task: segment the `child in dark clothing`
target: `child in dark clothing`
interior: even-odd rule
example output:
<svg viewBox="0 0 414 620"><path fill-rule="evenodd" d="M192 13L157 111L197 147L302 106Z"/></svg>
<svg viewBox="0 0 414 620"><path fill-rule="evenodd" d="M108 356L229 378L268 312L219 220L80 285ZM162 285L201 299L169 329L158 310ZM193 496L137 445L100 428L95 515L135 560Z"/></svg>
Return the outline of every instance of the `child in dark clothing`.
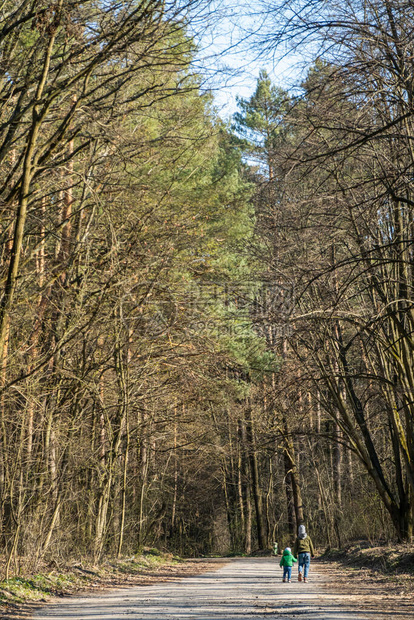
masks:
<svg viewBox="0 0 414 620"><path fill-rule="evenodd" d="M291 582L291 575L293 563L298 560L293 556L289 547L285 547L282 558L280 562L280 566L283 567L283 582Z"/></svg>
<svg viewBox="0 0 414 620"><path fill-rule="evenodd" d="M313 558L315 554L314 546L311 539L307 533L304 525L302 523L298 529L298 536L295 542L294 548L294 552L297 556L299 560L298 566L299 568L298 581L302 581L302 570L303 572L303 581L307 582L311 557Z"/></svg>

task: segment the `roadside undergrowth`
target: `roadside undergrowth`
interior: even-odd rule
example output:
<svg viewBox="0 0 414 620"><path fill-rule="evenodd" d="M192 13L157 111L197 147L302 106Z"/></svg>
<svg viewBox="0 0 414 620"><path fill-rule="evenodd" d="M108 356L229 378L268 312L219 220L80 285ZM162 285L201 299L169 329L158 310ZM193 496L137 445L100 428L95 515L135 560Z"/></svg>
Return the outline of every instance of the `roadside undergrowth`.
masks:
<svg viewBox="0 0 414 620"><path fill-rule="evenodd" d="M411 593L414 587L414 544L378 544L361 541L349 544L343 549L329 549L319 559L324 563L334 564L349 573L355 579L371 579L383 587L389 588L389 594L395 590L401 595Z"/></svg>
<svg viewBox="0 0 414 620"><path fill-rule="evenodd" d="M107 559L97 566L86 561L57 565L55 561L51 564L42 566L38 574L28 574L22 569L19 575L7 580L0 581L0 618L14 610L19 610L24 606L46 602L52 597L61 597L82 591L127 585L145 584L154 581L170 580L201 571L203 568L201 564L184 560L171 554L162 553L155 549L146 549L141 554L119 560L115 559Z"/></svg>
<svg viewBox="0 0 414 620"><path fill-rule="evenodd" d="M343 549L329 549L319 558L323 561L334 561L350 567L371 569L373 571L386 575L406 574L414 576L414 544L377 544L364 541L358 541L348 545Z"/></svg>

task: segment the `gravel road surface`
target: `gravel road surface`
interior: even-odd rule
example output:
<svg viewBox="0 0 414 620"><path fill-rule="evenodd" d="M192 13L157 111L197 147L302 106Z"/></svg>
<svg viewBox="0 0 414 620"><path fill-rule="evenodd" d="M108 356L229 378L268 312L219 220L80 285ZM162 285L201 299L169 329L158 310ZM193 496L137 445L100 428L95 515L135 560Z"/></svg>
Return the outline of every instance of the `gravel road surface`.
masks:
<svg viewBox="0 0 414 620"><path fill-rule="evenodd" d="M214 563L210 572L173 582L160 583L149 586L135 586L77 597L70 597L58 603L40 609L33 615L36 620L225 620L289 619L304 618L308 620L362 620L374 617L370 614L365 615L347 606L342 597L333 599L322 587L325 577L317 573L317 566L311 565L310 581L305 584L292 579L292 583L282 583L282 573L278 558L242 558L231 560L214 571Z"/></svg>

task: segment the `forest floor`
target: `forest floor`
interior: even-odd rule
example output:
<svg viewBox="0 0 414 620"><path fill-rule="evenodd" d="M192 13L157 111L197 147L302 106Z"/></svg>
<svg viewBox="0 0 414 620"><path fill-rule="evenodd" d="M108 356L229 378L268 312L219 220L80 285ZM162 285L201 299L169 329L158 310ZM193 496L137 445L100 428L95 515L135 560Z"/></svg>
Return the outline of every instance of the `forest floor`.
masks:
<svg viewBox="0 0 414 620"><path fill-rule="evenodd" d="M190 561L178 561L172 558L160 560L150 557L108 564L106 569L92 570L74 566L64 580L62 572L49 572L50 588L39 589L38 600L34 601L23 597L9 596L0 601L0 617L5 619L24 620L31 618L81 618L78 610L71 615L73 608L85 610L84 618L95 617L117 619L127 613L138 619L151 617L156 619L181 617L227 619L264 617L269 618L295 618L301 614L316 620L337 619L414 620L414 546L365 548L355 545L345 552L328 554L312 562L309 584L300 584L293 578L291 584L282 584L278 558L205 559ZM110 601L111 597L116 602L113 615L93 607L95 601ZM191 608L182 616L181 612L190 600L199 600L201 611ZM206 592L210 593L211 616L206 616ZM121 613L119 606L121 598L128 607ZM172 602L163 611L159 605L165 605L168 598ZM80 575L80 579L68 578L72 573ZM0 585L0 596L5 592L4 583ZM86 615L91 604L91 616ZM159 612L154 616L154 606ZM62 580L55 580L58 573Z"/></svg>
<svg viewBox="0 0 414 620"><path fill-rule="evenodd" d="M395 620L414 618L414 545L403 544L381 545L375 546L365 542L348 546L345 550L325 554L317 563L317 569L324 578L323 588L334 597L338 597L343 602L349 601L349 604L379 619L391 617Z"/></svg>
<svg viewBox="0 0 414 620"><path fill-rule="evenodd" d="M49 603L82 593L97 594L117 588L128 588L134 586L147 586L152 584L176 581L211 570L211 563L181 559L168 554L154 554L150 551L141 556L139 555L127 559L108 561L97 567L84 562L80 564L43 566L41 572L35 575L27 575L0 582L0 620L29 620L37 610ZM217 560L218 565L223 564L222 560Z"/></svg>

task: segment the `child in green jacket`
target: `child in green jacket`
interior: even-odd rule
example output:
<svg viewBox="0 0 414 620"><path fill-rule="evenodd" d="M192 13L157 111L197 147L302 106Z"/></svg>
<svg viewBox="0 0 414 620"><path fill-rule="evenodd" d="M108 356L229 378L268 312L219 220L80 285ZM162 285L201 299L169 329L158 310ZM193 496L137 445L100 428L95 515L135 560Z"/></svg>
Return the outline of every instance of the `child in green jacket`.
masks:
<svg viewBox="0 0 414 620"><path fill-rule="evenodd" d="M293 563L298 561L293 555L290 548L286 547L283 553L282 558L280 562L280 566L283 567L283 582L291 582L291 576Z"/></svg>

